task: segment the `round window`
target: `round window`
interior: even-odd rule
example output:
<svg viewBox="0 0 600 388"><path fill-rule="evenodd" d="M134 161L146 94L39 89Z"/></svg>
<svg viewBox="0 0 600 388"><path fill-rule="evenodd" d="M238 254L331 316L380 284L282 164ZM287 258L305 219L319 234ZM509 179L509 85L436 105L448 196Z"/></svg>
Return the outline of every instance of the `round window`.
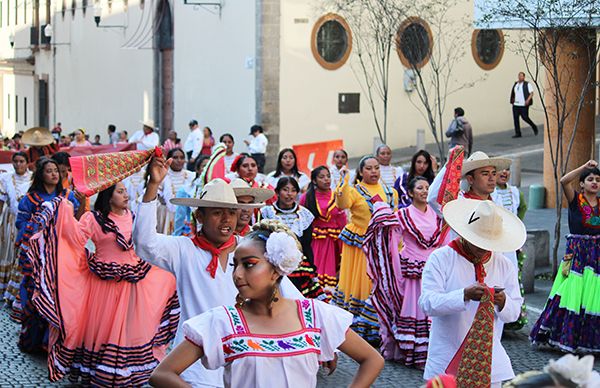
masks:
<svg viewBox="0 0 600 388"><path fill-rule="evenodd" d="M477 64L484 70L490 70L496 67L500 62L502 58L504 49L504 38L502 32L496 29L484 29L482 30L474 30L472 38L472 50L473 56Z"/></svg>
<svg viewBox="0 0 600 388"><path fill-rule="evenodd" d="M422 19L415 17L411 17L404 21L400 26L397 32L396 39L396 46L399 57L404 66L410 68L414 67L419 68L423 67L428 61L431 55L433 41L431 31L427 23Z"/></svg>
<svg viewBox="0 0 600 388"><path fill-rule="evenodd" d="M329 70L334 70L342 66L347 60L351 51L352 39L349 27L345 20L341 16L334 14L328 14L323 16L316 22L312 32L311 43L311 47L314 57L321 66Z"/></svg>

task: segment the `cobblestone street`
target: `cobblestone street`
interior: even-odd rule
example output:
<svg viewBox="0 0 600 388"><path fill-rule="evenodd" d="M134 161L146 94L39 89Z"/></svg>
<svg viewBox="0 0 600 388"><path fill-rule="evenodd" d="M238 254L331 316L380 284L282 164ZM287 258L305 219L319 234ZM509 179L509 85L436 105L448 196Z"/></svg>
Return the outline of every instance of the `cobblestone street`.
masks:
<svg viewBox="0 0 600 388"><path fill-rule="evenodd" d="M39 387L70 386L67 382L53 384L48 382L45 357L28 355L20 352L16 344L18 332L18 325L9 319L8 311L4 309L0 312L0 350L3 356L0 361L0 387ZM526 336L527 330L523 328L521 332L506 334L503 343L511 359L516 373L543 367L549 359L560 357L559 353L531 349ZM375 387L419 387L422 383L422 371L406 368L397 364L388 362L376 383ZM319 374L319 387L335 388L348 386L357 367L355 363L346 357L342 356L339 361L337 370L330 376L326 376L322 373ZM530 322L536 318L535 314L530 314ZM596 369L600 366L600 362L596 362Z"/></svg>

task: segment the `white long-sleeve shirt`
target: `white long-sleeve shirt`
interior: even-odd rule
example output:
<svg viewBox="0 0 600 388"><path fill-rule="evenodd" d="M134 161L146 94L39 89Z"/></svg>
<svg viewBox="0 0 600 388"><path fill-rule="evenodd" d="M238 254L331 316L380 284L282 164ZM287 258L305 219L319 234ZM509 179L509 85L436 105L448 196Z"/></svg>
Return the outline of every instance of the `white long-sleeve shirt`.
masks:
<svg viewBox="0 0 600 388"><path fill-rule="evenodd" d="M476 283L474 265L451 248L447 246L438 249L431 254L423 270L421 295L419 299L419 306L432 320L429 342L428 356L425 367L424 378L429 379L444 372L462 343L472 324L479 303L474 301L464 301L464 289ZM517 273L513 265L500 253L493 253L491 258L484 266L486 274L485 282L490 287L503 287L506 294L505 306L500 312L495 305L491 383L497 383L513 378L514 374L509 357L501 343L501 339L504 323L510 323L518 319L523 301L520 292Z"/></svg>
<svg viewBox="0 0 600 388"><path fill-rule="evenodd" d="M129 143L137 143L137 150L146 150L151 149L159 145L159 141L160 141L159 137L157 133L153 132L149 134L145 134L143 130L139 130L133 134L129 140Z"/></svg>
<svg viewBox="0 0 600 388"><path fill-rule="evenodd" d="M174 343L176 345L184 340L182 329L183 323L189 319L221 305L233 305L238 291L233 282L233 252L229 256L225 270L219 265L214 280L206 269L212 258L212 254L195 246L189 237L181 236L167 236L156 232L157 218L157 200L146 203L142 202L138 208L133 235L136 252L140 258L175 275L178 295L181 307L180 319ZM223 369L206 370L199 360L182 373L181 377L193 386L202 386L223 387ZM286 276L281 283L281 293L285 298L303 299L302 295L289 280Z"/></svg>
<svg viewBox="0 0 600 388"><path fill-rule="evenodd" d="M196 128L190 132L185 141L183 149L187 153L191 151L192 153L192 158L197 158L202 148L203 144L203 132L200 128Z"/></svg>
<svg viewBox="0 0 600 388"><path fill-rule="evenodd" d="M268 144L268 140L266 136L262 133L260 133L255 137L253 136L248 146L248 152L251 154L262 154L266 153L267 148Z"/></svg>

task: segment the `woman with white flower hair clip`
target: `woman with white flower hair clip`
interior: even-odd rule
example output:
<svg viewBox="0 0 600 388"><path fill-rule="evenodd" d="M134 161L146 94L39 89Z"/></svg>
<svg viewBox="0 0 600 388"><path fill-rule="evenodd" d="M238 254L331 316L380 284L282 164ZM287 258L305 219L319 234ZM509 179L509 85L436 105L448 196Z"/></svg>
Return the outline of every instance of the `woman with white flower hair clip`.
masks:
<svg viewBox="0 0 600 388"><path fill-rule="evenodd" d="M277 285L283 277L294 271L300 263L302 256L297 238L285 225L278 221L264 220L253 226L252 230L235 249L233 280L239 292L236 306L220 306L185 322L183 328L186 340L174 349L155 370L150 381L152 385L160 387L182 386L184 382L178 375L199 359L208 369L225 368L224 379L225 387L260 387L265 386L290 387L316 387L319 363L334 360L336 348L345 353L360 364L351 387L368 387L374 382L384 365L383 358L365 341L350 329L353 315L338 308L316 300L306 299L297 300L280 297Z"/></svg>

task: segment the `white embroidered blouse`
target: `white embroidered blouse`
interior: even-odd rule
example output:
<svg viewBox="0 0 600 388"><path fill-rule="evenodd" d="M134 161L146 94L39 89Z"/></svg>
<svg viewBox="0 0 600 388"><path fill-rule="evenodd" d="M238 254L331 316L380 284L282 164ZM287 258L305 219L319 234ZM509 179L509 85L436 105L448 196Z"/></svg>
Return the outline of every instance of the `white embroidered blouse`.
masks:
<svg viewBox="0 0 600 388"><path fill-rule="evenodd" d="M294 332L278 335L255 334L251 332L241 310L232 306L220 306L187 321L183 324L184 334L187 340L203 348L205 354L201 359L202 364L209 369L224 367L224 379L225 387L245 388L270 386L285 388L316 387L319 362L332 360L336 349L344 342L346 333L352 322L352 315L344 310L317 300L305 299L297 300L298 314L302 328Z"/></svg>

